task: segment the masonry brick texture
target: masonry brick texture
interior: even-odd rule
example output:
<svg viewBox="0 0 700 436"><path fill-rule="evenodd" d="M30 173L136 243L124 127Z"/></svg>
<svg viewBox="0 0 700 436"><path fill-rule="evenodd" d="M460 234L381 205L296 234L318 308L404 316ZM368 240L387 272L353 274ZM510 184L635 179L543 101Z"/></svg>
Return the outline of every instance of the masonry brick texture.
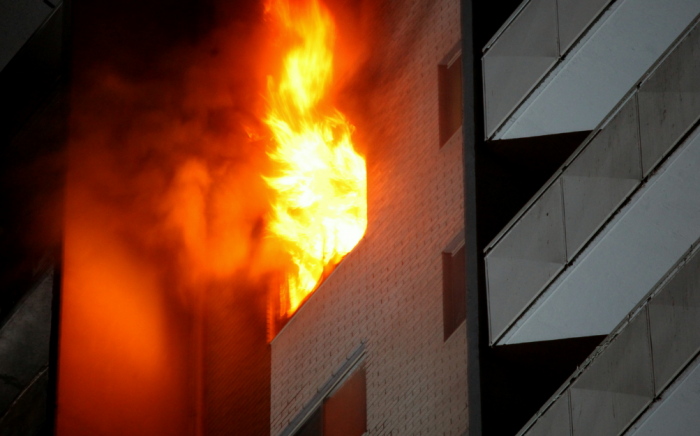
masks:
<svg viewBox="0 0 700 436"><path fill-rule="evenodd" d="M374 84L363 98L368 101L366 118L370 123L357 123L367 148L368 186L368 228L364 238L289 322L272 342L271 387L271 435L279 435L362 340L366 340L367 400L368 433L373 436L420 435L463 435L467 427L466 334L464 322L446 342L443 338L442 301L442 251L463 227L463 186L461 136L460 130L441 148L439 144L438 100L438 65L460 39L459 0L411 1L382 1L378 11L385 36L373 49L373 61L377 68L371 79Z"/></svg>

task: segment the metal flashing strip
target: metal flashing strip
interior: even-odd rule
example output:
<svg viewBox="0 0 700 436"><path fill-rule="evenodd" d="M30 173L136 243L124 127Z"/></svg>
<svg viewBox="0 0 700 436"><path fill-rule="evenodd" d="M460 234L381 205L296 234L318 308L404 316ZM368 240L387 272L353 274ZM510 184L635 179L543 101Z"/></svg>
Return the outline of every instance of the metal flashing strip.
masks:
<svg viewBox="0 0 700 436"><path fill-rule="evenodd" d="M493 45L518 17L522 11L528 4L532 0L524 0L516 9L505 22L489 40L486 44L482 49L482 53L486 53L491 47Z"/></svg>
<svg viewBox="0 0 700 436"><path fill-rule="evenodd" d="M441 61L438 65L450 67L454 64L455 61L461 57L462 51L462 40L458 40L454 45L448 52Z"/></svg>
<svg viewBox="0 0 700 436"><path fill-rule="evenodd" d="M463 228L451 241L443 250L442 252L447 254L454 255L464 246L465 242L465 232Z"/></svg>
<svg viewBox="0 0 700 436"><path fill-rule="evenodd" d="M362 360L366 353L366 338L356 349L349 353L345 361L333 372L331 377L322 385L317 390L317 392L280 434L280 436L290 436L300 429L323 402L325 398L331 394L335 388L339 386L344 379L355 369Z"/></svg>

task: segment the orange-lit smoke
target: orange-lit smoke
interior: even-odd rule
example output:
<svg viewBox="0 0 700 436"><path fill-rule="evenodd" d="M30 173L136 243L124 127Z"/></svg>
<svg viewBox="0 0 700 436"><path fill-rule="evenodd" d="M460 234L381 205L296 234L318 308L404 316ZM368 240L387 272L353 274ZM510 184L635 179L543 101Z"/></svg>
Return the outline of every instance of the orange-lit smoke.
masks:
<svg viewBox="0 0 700 436"><path fill-rule="evenodd" d="M129 35L132 8L148 9L134 0L128 6L81 4L96 19L76 19L66 203L57 425L59 435L185 435L235 418L238 430L245 419L226 412L230 406L270 400L264 388L264 355L270 350L254 329L265 328L265 282L282 270L289 276L289 294L283 292L282 317L291 314L322 279L362 237L366 226L365 164L349 140L354 127L332 106L335 28L329 12L316 0L272 1L251 20L238 20L214 29L194 40L184 38L164 48L159 44L184 32L176 25L166 39L158 27ZM242 393L229 375L254 381L258 388ZM263 428L268 428L270 419L261 419ZM251 408L234 411L244 416ZM257 430L242 434L263 434Z"/></svg>
<svg viewBox="0 0 700 436"><path fill-rule="evenodd" d="M251 273L269 204L266 185L260 176L269 166L263 142L251 141L243 126L263 127L264 106L260 96L265 88L266 61L257 53L265 53L268 39L263 21L233 24L211 31L195 42L179 41L165 48L149 46L111 47L108 43L120 23L108 15L100 24L112 30L100 35L85 18L78 22L71 103L62 300L57 427L57 435L188 435L213 423L218 410L204 393L203 384L214 384L229 397L238 393L223 380L209 380L205 371L223 362L231 372L258 381L259 390L243 393L250 402L267 400L264 376L251 377L256 367L265 367L264 353L259 361L247 362L243 358L265 350L265 299L252 294L262 276ZM233 336L226 345L237 352L211 358L208 318L231 318L231 325L217 333L219 337L233 331L240 336L256 337L254 329L263 329L260 345ZM239 427L249 420L250 409L242 409L235 418ZM124 50L99 59L103 50ZM237 308L225 295L237 295ZM91 37L99 41L94 50L89 46ZM267 425L264 415L257 418Z"/></svg>
<svg viewBox="0 0 700 436"><path fill-rule="evenodd" d="M333 81L334 47L337 29L328 10L316 0L295 1L272 0L265 5L267 12L279 29L281 40L289 41L278 78L268 77L266 125L271 129L274 148L268 155L277 166L275 176L264 178L275 193L268 225L272 238L290 258L292 266L287 273L286 285L280 292L280 316L291 316L321 281L363 237L367 224L366 175L365 161L354 149L351 138L354 128L342 113L333 107L328 97Z"/></svg>

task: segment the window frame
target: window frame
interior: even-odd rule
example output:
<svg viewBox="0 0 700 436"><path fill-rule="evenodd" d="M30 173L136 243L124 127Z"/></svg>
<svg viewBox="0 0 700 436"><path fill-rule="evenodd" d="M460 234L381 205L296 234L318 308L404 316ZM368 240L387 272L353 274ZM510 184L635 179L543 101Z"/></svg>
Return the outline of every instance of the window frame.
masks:
<svg viewBox="0 0 700 436"><path fill-rule="evenodd" d="M330 379L325 382L318 390L317 392L280 434L280 436L306 436L301 433L306 428L304 427L320 414L321 428L318 436L323 436L323 408L327 399L333 396L354 375L361 370L365 372L365 427L367 423L367 399L366 395L367 381L366 377L369 372L365 364L366 348L366 340L363 340L361 343L333 373Z"/></svg>
<svg viewBox="0 0 700 436"><path fill-rule="evenodd" d="M462 86L461 41L458 41L438 65L438 107L439 129L439 144L441 148L459 131L462 125L463 109ZM456 109L457 113L453 113Z"/></svg>
<svg viewBox="0 0 700 436"><path fill-rule="evenodd" d="M443 313L443 325L444 341L447 341L452 335L466 320L466 290L467 292L466 271L465 234L462 229L442 251ZM455 275L461 272L464 275L460 281ZM464 285L462 290L457 289L461 283Z"/></svg>

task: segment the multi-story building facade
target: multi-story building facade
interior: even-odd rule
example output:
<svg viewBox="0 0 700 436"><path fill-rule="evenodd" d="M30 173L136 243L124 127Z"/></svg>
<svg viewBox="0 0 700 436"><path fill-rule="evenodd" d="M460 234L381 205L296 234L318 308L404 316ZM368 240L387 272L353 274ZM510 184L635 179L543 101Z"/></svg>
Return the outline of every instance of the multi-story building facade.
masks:
<svg viewBox="0 0 700 436"><path fill-rule="evenodd" d="M698 77L698 2L610 1L585 3L527 1L485 48L483 63L486 145L529 137L532 142L550 135L564 136L583 131L588 135L517 215L484 247L488 325L488 345L492 349L579 343L578 350L585 349L585 338L601 338L601 343L570 375L518 434L694 434L698 419L688 411L700 403L696 389L699 342L696 337L698 318L694 308L699 285L694 251L700 234L696 173L700 162L693 156L700 110L691 77Z"/></svg>
<svg viewBox="0 0 700 436"><path fill-rule="evenodd" d="M389 44L376 48L382 86L371 91L379 99L370 118L383 147L368 154L369 224L366 237L272 341L271 434L404 434L539 435L694 434L698 354L696 299L699 287L695 253L700 228L694 150L699 111L693 78L700 77L696 26L700 2L602 1L581 3L549 0L525 0L496 32L482 21L495 11L469 2L440 2L431 7L385 5ZM446 125L444 99L452 44L462 39L464 125L441 149L441 130ZM467 322L449 336L453 257L466 255ZM366 421L347 433L339 432L335 421L339 404L366 410ZM366 405L344 392L364 379Z"/></svg>
<svg viewBox="0 0 700 436"><path fill-rule="evenodd" d="M224 434L319 435L693 435L698 433L700 322L700 256L700 154L699 150L700 0L533 0L501 2L446 0L397 2L343 3L342 7L371 12L364 28L370 54L346 92L354 96L344 110L357 129L355 137L367 160L368 226L364 238L274 337L268 349L263 345L262 303L256 299L255 333L238 342L235 314L245 321L244 300L212 298L203 305L217 308L199 332L186 314L158 301L134 299L112 318L94 310L105 289L69 296L63 315L64 339L74 347L63 351L63 400L59 394L60 434ZM77 59L117 58L90 38L108 22L115 28L135 26L133 17L119 8L76 6L80 44L69 46L73 15L72 2L37 1L24 3L0 2L0 93L2 157L2 203L14 212L1 215L3 260L0 270L0 434L50 434L55 417L58 356L62 147L69 112L63 91L73 49L91 45ZM137 340L166 311L169 352L145 377L138 364L154 349ZM208 339L196 366L189 340L198 335ZM152 46L132 41L139 53L170 44L156 35ZM176 36L190 17L183 11L168 26ZM233 367L245 346L255 362ZM120 273L113 258L103 255L105 271ZM123 66L147 65L147 56L135 57ZM160 9L143 8L148 17L160 17ZM95 321L90 329L73 309ZM98 41L117 41L105 30ZM92 346L103 354L85 353Z"/></svg>
<svg viewBox="0 0 700 436"><path fill-rule="evenodd" d="M460 119L440 132L439 64L446 76L457 71L457 84L460 78L460 2L447 0L434 2L380 3L376 12L383 25L365 37L375 42L367 68L374 76L363 97L366 112L359 118L351 118L367 150L368 224L365 237L272 340L271 411L271 434L292 434L320 405L323 417L333 415L333 385L362 370L366 389L366 428L370 434L463 434L467 427L466 334L463 321L452 327L443 326L443 252L451 259L462 247L463 210L462 165ZM325 418L327 432L339 431Z"/></svg>

